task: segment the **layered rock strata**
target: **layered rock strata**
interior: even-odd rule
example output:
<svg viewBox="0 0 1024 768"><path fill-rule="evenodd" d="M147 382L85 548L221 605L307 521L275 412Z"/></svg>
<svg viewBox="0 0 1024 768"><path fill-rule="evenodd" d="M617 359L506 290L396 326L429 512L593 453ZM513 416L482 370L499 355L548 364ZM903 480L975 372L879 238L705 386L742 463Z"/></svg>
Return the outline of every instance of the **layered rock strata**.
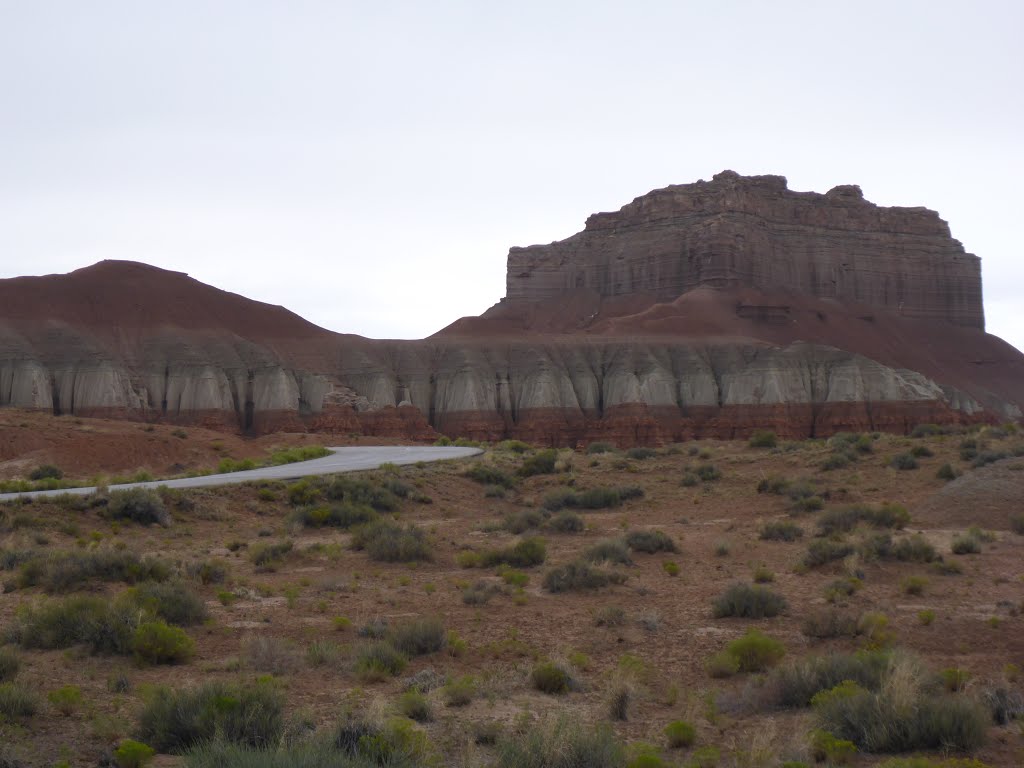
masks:
<svg viewBox="0 0 1024 768"><path fill-rule="evenodd" d="M906 316L939 320L984 329L980 260L951 237L948 224L927 208L880 207L867 202L857 186L839 186L824 194L790 191L783 176L744 177L727 170L707 182L667 187L637 198L617 212L591 215L583 231L561 242L510 249L507 272L507 299L533 301L553 298L577 289L590 289L605 297L644 293L665 302L699 286L724 287L746 286L764 290L786 288L803 294L897 311Z"/></svg>

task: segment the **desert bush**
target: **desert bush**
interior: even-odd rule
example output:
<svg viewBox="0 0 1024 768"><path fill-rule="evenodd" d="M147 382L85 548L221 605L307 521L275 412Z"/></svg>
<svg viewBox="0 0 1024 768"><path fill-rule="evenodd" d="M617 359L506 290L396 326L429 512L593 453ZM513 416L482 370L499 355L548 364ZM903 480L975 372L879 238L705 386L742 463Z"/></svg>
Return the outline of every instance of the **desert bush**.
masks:
<svg viewBox="0 0 1024 768"><path fill-rule="evenodd" d="M805 636L817 639L826 639L840 637L852 637L858 634L857 618L832 610L820 610L809 613L801 625L801 631Z"/></svg>
<svg viewBox="0 0 1024 768"><path fill-rule="evenodd" d="M854 552L854 547L848 543L826 539L816 539L810 543L803 560L804 565L808 567L817 567L846 557Z"/></svg>
<svg viewBox="0 0 1024 768"><path fill-rule="evenodd" d="M759 672L774 666L778 664L785 654L785 647L781 642L754 629L750 629L744 636L728 643L725 652L737 661L737 669L741 672Z"/></svg>
<svg viewBox="0 0 1024 768"><path fill-rule="evenodd" d="M558 454L557 450L553 449L548 449L539 451L525 459L517 472L521 477L529 477L537 475L554 473Z"/></svg>
<svg viewBox="0 0 1024 768"><path fill-rule="evenodd" d="M919 533L908 537L900 539L893 545L891 553L894 558L900 561L906 562L929 563L938 559L938 555L934 547Z"/></svg>
<svg viewBox="0 0 1024 768"><path fill-rule="evenodd" d="M775 522L765 524L760 531L760 539L763 540L791 542L803 536L804 532L803 529L794 523L788 522Z"/></svg>
<svg viewBox="0 0 1024 768"><path fill-rule="evenodd" d="M902 579L900 584L902 590L905 594L918 596L923 594L928 583L927 577L912 575Z"/></svg>
<svg viewBox="0 0 1024 768"><path fill-rule="evenodd" d="M64 475L63 471L56 466L51 464L42 465L34 469L29 475L29 479L33 481L38 481L48 479L61 479Z"/></svg>
<svg viewBox="0 0 1024 768"><path fill-rule="evenodd" d="M538 528L544 524L545 520L545 515L537 510L524 510L516 512L512 512L506 515L503 522L502 527L509 532L515 534L521 534L533 528Z"/></svg>
<svg viewBox="0 0 1024 768"><path fill-rule="evenodd" d="M227 743L264 749L269 749L279 743L283 730L283 697L276 686L266 681L246 686L213 680L196 687L177 688L159 687L150 691L139 719L138 735L146 743L163 753L180 753L195 745L212 740L215 736Z"/></svg>
<svg viewBox="0 0 1024 768"><path fill-rule="evenodd" d="M777 668L772 672L769 682L772 698L781 707L805 707L810 705L814 696L820 692L829 690L845 681L852 681L870 690L877 690L881 684L890 663L891 654L883 651L861 651L854 654L832 654L821 656L807 656L791 664Z"/></svg>
<svg viewBox="0 0 1024 768"><path fill-rule="evenodd" d="M300 666L300 657L294 646L282 638L265 635L251 635L243 638L240 647L240 662L244 668L260 673L280 676L292 673L298 670Z"/></svg>
<svg viewBox="0 0 1024 768"><path fill-rule="evenodd" d="M622 539L609 539L593 545L583 552L582 559L592 563L607 562L617 564L631 565L632 561L628 547Z"/></svg>
<svg viewBox="0 0 1024 768"><path fill-rule="evenodd" d="M429 561L433 560L433 554L429 543L423 530L411 524L404 527L384 520L377 520L355 529L351 544L352 548L358 550L365 550L371 559L384 562L398 562Z"/></svg>
<svg viewBox="0 0 1024 768"><path fill-rule="evenodd" d="M981 451L973 458L972 467L979 468L998 461L1008 458L1010 454L1004 451Z"/></svg>
<svg viewBox="0 0 1024 768"><path fill-rule="evenodd" d="M504 498L506 494L506 489L500 485L492 485L494 484L485 486L484 493L485 498Z"/></svg>
<svg viewBox="0 0 1024 768"><path fill-rule="evenodd" d="M83 699L81 688L75 685L65 685L51 691L47 695L47 699L54 708L64 716L68 717L78 710L82 703Z"/></svg>
<svg viewBox="0 0 1024 768"><path fill-rule="evenodd" d="M900 505L885 503L878 507L873 507L861 505L854 505L833 509L826 512L820 517L818 522L820 535L828 536L851 531L859 524L863 522L878 528L902 529L909 521L909 514L905 508Z"/></svg>
<svg viewBox="0 0 1024 768"><path fill-rule="evenodd" d="M904 453L893 456L889 463L890 466L898 470L913 470L918 469L919 465L915 457L912 453Z"/></svg>
<svg viewBox="0 0 1024 768"><path fill-rule="evenodd" d="M562 510L550 518L547 523L547 527L551 530L560 533L578 533L583 531L585 527L583 519L580 515L566 510Z"/></svg>
<svg viewBox="0 0 1024 768"><path fill-rule="evenodd" d="M290 505L295 507L308 506L315 504L320 499L321 491L319 485L313 483L307 479L303 479L291 484L286 487L287 494Z"/></svg>
<svg viewBox="0 0 1024 768"><path fill-rule="evenodd" d="M955 554L961 555L964 554L977 554L981 552L981 543L978 537L968 533L954 538L951 545L951 551Z"/></svg>
<svg viewBox="0 0 1024 768"><path fill-rule="evenodd" d="M531 567L543 563L546 558L546 544L542 538L532 537L520 541L511 546L495 550L488 550L481 553L480 558L480 564L484 567L494 567L502 564L518 568Z"/></svg>
<svg viewBox="0 0 1024 768"><path fill-rule="evenodd" d="M543 585L546 590L552 593L561 593L569 591L580 591L604 587L610 584L621 584L627 579L624 575L597 569L582 560L571 562L565 565L554 568L546 574L543 580Z"/></svg>
<svg viewBox="0 0 1024 768"><path fill-rule="evenodd" d="M478 462L472 465L466 472L464 476L482 485L499 485L505 488L510 489L515 486L515 479L510 475L504 471L488 464Z"/></svg>
<svg viewBox="0 0 1024 768"><path fill-rule="evenodd" d="M153 748L141 742L127 738L122 740L112 753L117 768L141 768L150 762L157 752Z"/></svg>
<svg viewBox="0 0 1024 768"><path fill-rule="evenodd" d="M477 688L476 682L472 676L466 675L454 679L447 683L442 690L442 694L445 700L446 705L450 707L459 707L466 706L471 703L476 694Z"/></svg>
<svg viewBox="0 0 1024 768"><path fill-rule="evenodd" d="M598 441L591 443L587 446L586 452L588 455L592 455L606 453L612 453L616 451L615 447L611 443Z"/></svg>
<svg viewBox="0 0 1024 768"><path fill-rule="evenodd" d="M293 548L293 542L287 540L274 543L260 543L252 546L249 550L248 555L250 560L257 569L273 570Z"/></svg>
<svg viewBox="0 0 1024 768"><path fill-rule="evenodd" d="M846 468L851 462L856 460L855 456L846 452L833 452L820 464L820 468L824 471L831 471Z"/></svg>
<svg viewBox="0 0 1024 768"><path fill-rule="evenodd" d="M981 696L981 700L991 713L993 722L999 725L1005 725L1024 716L1024 693L1016 690L1011 690L1004 686L983 689Z"/></svg>
<svg viewBox="0 0 1024 768"><path fill-rule="evenodd" d="M776 616L786 609L786 600L780 595L763 586L735 583L713 602L713 615L717 618L727 617L760 618Z"/></svg>
<svg viewBox="0 0 1024 768"><path fill-rule="evenodd" d="M645 493L644 489L639 486L622 486L617 489L621 501L623 502L644 497Z"/></svg>
<svg viewBox="0 0 1024 768"><path fill-rule="evenodd" d="M39 701L35 693L27 688L15 683L2 683L0 687L0 722L32 717L38 711Z"/></svg>
<svg viewBox="0 0 1024 768"><path fill-rule="evenodd" d="M189 577L205 585L216 584L221 584L226 581L229 573L229 566L224 560L218 559L209 559L211 560L195 561L187 565L186 570Z"/></svg>
<svg viewBox="0 0 1024 768"><path fill-rule="evenodd" d="M650 554L661 552L675 553L679 551L677 546L671 537L661 530L651 529L653 530L634 530L627 533L625 543L631 550L643 552Z"/></svg>
<svg viewBox="0 0 1024 768"><path fill-rule="evenodd" d="M81 644L88 646L93 654L129 654L132 636L140 621L140 612L133 602L126 600L109 601L103 598L91 596L72 596L61 600L52 600L22 605L17 611L15 624L11 629L11 638L25 648L59 649Z"/></svg>
<svg viewBox="0 0 1024 768"><path fill-rule="evenodd" d="M315 528L332 527L346 530L352 527L369 523L377 519L378 515L370 505L346 501L328 506L306 506L295 511L292 516L292 520L305 527Z"/></svg>
<svg viewBox="0 0 1024 768"><path fill-rule="evenodd" d="M110 492L105 514L116 520L128 520L142 524L151 524L155 523L165 526L169 525L171 520L160 494L152 490L141 488L124 489Z"/></svg>
<svg viewBox="0 0 1024 768"><path fill-rule="evenodd" d="M408 662L407 657L386 641L376 641L364 644L357 648L354 659L354 670L359 679L370 682L385 679L390 676L396 676L404 670Z"/></svg>
<svg viewBox="0 0 1024 768"><path fill-rule="evenodd" d="M446 633L443 622L434 616L416 619L392 626L388 632L388 639L394 648L404 654L411 657L438 652L444 648L446 641Z"/></svg>
<svg viewBox="0 0 1024 768"><path fill-rule="evenodd" d="M625 768L626 760L625 749L607 725L592 726L562 718L545 722L513 735L499 744L497 762L498 768L600 768Z"/></svg>
<svg viewBox="0 0 1024 768"><path fill-rule="evenodd" d="M949 428L930 423L916 425L909 435L913 438L921 438L949 434Z"/></svg>
<svg viewBox="0 0 1024 768"><path fill-rule="evenodd" d="M691 723L684 721L672 721L665 727L664 732L669 748L676 749L683 748L687 748L693 745L696 740L696 729Z"/></svg>
<svg viewBox="0 0 1024 768"><path fill-rule="evenodd" d="M410 719L421 723L433 720L433 710L428 698L417 690L410 690L401 695L398 701L397 708L400 714Z"/></svg>
<svg viewBox="0 0 1024 768"><path fill-rule="evenodd" d="M328 499L343 502L356 507L367 506L378 512L390 512L396 510L399 505L399 495L393 492L390 488L397 488L400 492L404 490L403 496L409 496L409 488L399 481L393 478L388 480L385 487L366 479L349 477L344 475L340 475L335 477L327 487L326 492Z"/></svg>
<svg viewBox="0 0 1024 768"><path fill-rule="evenodd" d="M616 507L621 504L621 497L618 490L613 488L595 487L583 491L577 494L575 506L585 509L600 509Z"/></svg>
<svg viewBox="0 0 1024 768"><path fill-rule="evenodd" d="M462 595L463 602L468 605L479 605L487 603L492 597L505 593L505 589L501 585L491 582L483 580L479 580L464 589Z"/></svg>
<svg viewBox="0 0 1024 768"><path fill-rule="evenodd" d="M609 627L621 626L626 622L625 610L618 606L606 606L599 611L595 617L595 625Z"/></svg>
<svg viewBox="0 0 1024 768"><path fill-rule="evenodd" d="M1013 532L1020 535L1024 535L1024 513L1014 514L1010 516L1010 527Z"/></svg>
<svg viewBox="0 0 1024 768"><path fill-rule="evenodd" d="M912 448L909 454L915 458L929 458L934 456L934 453L931 449L924 445L917 445Z"/></svg>
<svg viewBox="0 0 1024 768"><path fill-rule="evenodd" d="M777 438L774 432L767 430L758 430L753 433L749 440L748 445L753 448L774 448L777 444Z"/></svg>
<svg viewBox="0 0 1024 768"><path fill-rule="evenodd" d="M161 583L153 582L144 583L126 593L126 598L130 599L147 612L170 623L182 626L191 626L204 622L208 616L208 612L203 601L195 591L180 579Z"/></svg>
<svg viewBox="0 0 1024 768"><path fill-rule="evenodd" d="M702 482L707 483L719 480L722 476L722 472L712 464L699 465L695 470L695 474Z"/></svg>
<svg viewBox="0 0 1024 768"><path fill-rule="evenodd" d="M265 463L268 466L275 466L301 462L324 457L332 454L327 448L317 445L308 445L276 450L275 449Z"/></svg>
<svg viewBox="0 0 1024 768"><path fill-rule="evenodd" d="M657 456L657 451L647 447L635 447L626 451L626 457L635 460L645 460Z"/></svg>
<svg viewBox="0 0 1024 768"><path fill-rule="evenodd" d="M826 600L830 603L835 603L840 601L844 598L849 597L856 593L863 585L862 581L855 577L845 577L832 581L826 588L824 594Z"/></svg>
<svg viewBox="0 0 1024 768"><path fill-rule="evenodd" d="M550 694L564 694L570 690L572 678L567 669L561 665L549 661L536 664L531 673L531 682L534 688L542 692Z"/></svg>
<svg viewBox="0 0 1024 768"><path fill-rule="evenodd" d="M62 593L85 587L93 580L121 582L132 584L147 580L162 581L169 577L172 569L166 562L157 558L141 558L136 554L122 550L104 549L91 551L54 552L45 557L34 557L23 563L16 581L18 587L40 586L49 593Z"/></svg>
<svg viewBox="0 0 1024 768"><path fill-rule="evenodd" d="M856 745L852 741L836 738L833 734L819 729L814 731L810 735L810 746L812 755L817 763L826 763L830 766L848 765L857 751Z"/></svg>
<svg viewBox="0 0 1024 768"><path fill-rule="evenodd" d="M0 683L10 682L16 677L21 665L20 659L14 651L5 647L0 647Z"/></svg>
<svg viewBox="0 0 1024 768"><path fill-rule="evenodd" d="M576 493L571 488L563 487L549 492L545 497L542 505L545 510L552 511L556 511L564 509L566 507L576 507Z"/></svg>
<svg viewBox="0 0 1024 768"><path fill-rule="evenodd" d="M307 648L305 654L306 661L310 667L321 667L335 664L341 655L342 649L339 644L330 640L318 639L311 642Z"/></svg>
<svg viewBox="0 0 1024 768"><path fill-rule="evenodd" d="M132 635L131 648L137 659L149 664L175 664L187 661L194 653L194 642L182 629L172 626L160 620L142 622Z"/></svg>
<svg viewBox="0 0 1024 768"><path fill-rule="evenodd" d="M923 689L913 672L902 672L905 661L894 665L878 691L867 690L851 681L846 681L828 691L817 694L812 703L822 728L840 738L848 740L868 752L900 752L929 749L972 751L984 742L989 716L981 705L963 696L940 696Z"/></svg>

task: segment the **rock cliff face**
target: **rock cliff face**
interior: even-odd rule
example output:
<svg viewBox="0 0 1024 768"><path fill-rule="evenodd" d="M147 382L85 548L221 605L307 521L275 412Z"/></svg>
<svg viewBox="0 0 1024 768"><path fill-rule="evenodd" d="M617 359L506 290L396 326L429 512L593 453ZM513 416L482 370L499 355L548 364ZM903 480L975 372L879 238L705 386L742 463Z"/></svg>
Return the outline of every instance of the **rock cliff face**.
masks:
<svg viewBox="0 0 1024 768"><path fill-rule="evenodd" d="M0 281L0 405L62 413L196 424L252 434L283 430L353 433L431 441L440 433L490 440L511 437L564 446L601 438L625 445L711 437L741 437L763 427L788 437L824 435L840 430L905 431L922 422L954 423L1019 419L1024 398L1024 355L983 330L978 262L951 239L945 223L925 209L881 209L863 201L856 188L840 187L825 195L789 192L781 177L742 178L727 172L712 181L655 191L615 213L592 216L585 231L560 243L513 250L509 258L509 296L479 318L465 318L423 341L376 341L324 331L286 310L205 286L183 274L127 262L104 262L70 274Z"/></svg>
<svg viewBox="0 0 1024 768"><path fill-rule="evenodd" d="M839 186L824 194L790 191L782 176L743 177L727 170L707 182L665 187L638 198L615 213L598 213L588 219L584 231L558 243L511 249L508 259L507 298L533 301L553 298L575 289L591 289L604 297L643 293L667 302L701 285L719 288L746 286L768 291L785 288L807 295L897 311L906 316L942 320L979 329L984 327L979 258L966 252L937 213L923 208L882 208L865 201L858 186Z"/></svg>

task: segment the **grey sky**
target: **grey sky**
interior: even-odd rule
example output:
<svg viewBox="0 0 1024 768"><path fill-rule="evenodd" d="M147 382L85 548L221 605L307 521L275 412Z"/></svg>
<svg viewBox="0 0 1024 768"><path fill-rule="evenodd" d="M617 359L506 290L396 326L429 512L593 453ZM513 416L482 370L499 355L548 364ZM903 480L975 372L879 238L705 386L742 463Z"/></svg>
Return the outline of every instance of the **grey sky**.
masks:
<svg viewBox="0 0 1024 768"><path fill-rule="evenodd" d="M561 239L581 229L588 213L616 208L656 187L708 178L721 169L786 175L792 189L824 191L839 183L859 183L870 201L886 205L924 205L939 211L968 250L982 257L988 329L1024 349L1024 267L1019 253L1024 152L1024 2L1002 2L785 2L413 2L0 0L0 277L70 271L105 258L134 259L189 273L207 283L289 308L326 328L376 337L422 338L465 314L478 314L503 295L507 247Z"/></svg>

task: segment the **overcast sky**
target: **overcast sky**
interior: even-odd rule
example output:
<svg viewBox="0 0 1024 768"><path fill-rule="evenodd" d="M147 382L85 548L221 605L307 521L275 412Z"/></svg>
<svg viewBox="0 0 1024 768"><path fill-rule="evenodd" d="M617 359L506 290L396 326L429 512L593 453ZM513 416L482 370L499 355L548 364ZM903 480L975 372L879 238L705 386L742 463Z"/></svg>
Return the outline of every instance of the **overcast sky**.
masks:
<svg viewBox="0 0 1024 768"><path fill-rule="evenodd" d="M196 0L0 0L0 277L70 271L103 259L132 259L188 273L206 283L288 308L329 329L375 337L423 338L463 315L480 313L503 296L507 248L561 239L579 231L590 212L615 209L654 188L709 178L722 169L786 175L791 189L820 191L855 182L874 203L937 209L967 249L982 258L988 330L1024 349L1024 214L1024 2L705 0L698 2L451 2Z"/></svg>

